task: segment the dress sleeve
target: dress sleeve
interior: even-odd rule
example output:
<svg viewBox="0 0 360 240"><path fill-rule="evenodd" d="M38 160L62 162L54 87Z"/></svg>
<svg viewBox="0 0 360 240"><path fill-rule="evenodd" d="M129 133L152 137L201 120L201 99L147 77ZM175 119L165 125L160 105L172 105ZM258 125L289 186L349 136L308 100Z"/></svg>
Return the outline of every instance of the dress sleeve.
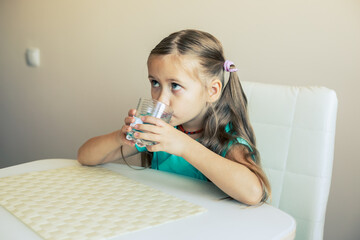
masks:
<svg viewBox="0 0 360 240"><path fill-rule="evenodd" d="M241 144L247 147L251 153L253 151L250 145L247 141L240 137L238 137L237 139L236 137L236 142ZM232 145L234 143L233 141Z"/></svg>
<svg viewBox="0 0 360 240"><path fill-rule="evenodd" d="M237 138L229 143L227 148L226 149L221 155L223 157L225 157L228 151L233 144L240 144L246 146L249 150L251 153L253 150L249 143L244 139L240 137L237 137ZM253 153L251 156L254 161L255 161L255 157Z"/></svg>

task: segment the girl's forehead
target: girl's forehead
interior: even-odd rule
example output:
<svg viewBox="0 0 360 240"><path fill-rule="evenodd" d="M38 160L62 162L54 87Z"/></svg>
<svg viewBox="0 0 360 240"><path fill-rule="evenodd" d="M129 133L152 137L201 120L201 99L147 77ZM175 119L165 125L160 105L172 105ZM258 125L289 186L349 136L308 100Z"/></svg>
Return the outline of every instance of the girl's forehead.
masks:
<svg viewBox="0 0 360 240"><path fill-rule="evenodd" d="M188 55L172 54L168 54L166 55L151 55L148 60L148 63L157 62L166 62L173 65L184 68L194 66L196 65L199 66L199 60L194 56Z"/></svg>
<svg viewBox="0 0 360 240"><path fill-rule="evenodd" d="M149 74L164 74L168 73L177 75L178 74L182 75L187 74L192 78L199 79L199 75L200 65L199 61L195 57L187 55L171 54L166 55L151 55L148 60L148 66Z"/></svg>

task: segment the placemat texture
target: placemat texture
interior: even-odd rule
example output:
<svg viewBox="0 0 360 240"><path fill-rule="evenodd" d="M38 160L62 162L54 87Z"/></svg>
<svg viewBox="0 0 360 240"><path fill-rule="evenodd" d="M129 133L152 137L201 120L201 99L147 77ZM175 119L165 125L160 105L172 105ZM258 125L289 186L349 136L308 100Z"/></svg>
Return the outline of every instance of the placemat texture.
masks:
<svg viewBox="0 0 360 240"><path fill-rule="evenodd" d="M168 222L206 211L204 208L180 199L125 177L120 174L101 167L76 166L0 178L0 204L37 233L44 239L59 240L106 239Z"/></svg>

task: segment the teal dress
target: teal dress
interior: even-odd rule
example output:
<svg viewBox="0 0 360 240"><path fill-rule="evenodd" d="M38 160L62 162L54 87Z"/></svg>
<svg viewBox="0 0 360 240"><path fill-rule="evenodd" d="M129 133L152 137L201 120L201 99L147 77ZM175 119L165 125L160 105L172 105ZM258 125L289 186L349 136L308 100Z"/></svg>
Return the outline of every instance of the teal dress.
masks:
<svg viewBox="0 0 360 240"><path fill-rule="evenodd" d="M160 152L153 152L153 156L151 166L152 170L153 169L175 173L191 177L203 180L208 181L205 175L204 175L183 158L175 155L170 154L166 152L158 151ZM232 144L237 143L241 144L249 148L252 153L252 149L248 142L242 138L239 137L234 140L230 142L226 150L222 152L221 157L225 157L228 150ZM143 152L147 151L146 147L139 147L135 145L139 152ZM225 129L226 132L230 132L230 125L228 124Z"/></svg>

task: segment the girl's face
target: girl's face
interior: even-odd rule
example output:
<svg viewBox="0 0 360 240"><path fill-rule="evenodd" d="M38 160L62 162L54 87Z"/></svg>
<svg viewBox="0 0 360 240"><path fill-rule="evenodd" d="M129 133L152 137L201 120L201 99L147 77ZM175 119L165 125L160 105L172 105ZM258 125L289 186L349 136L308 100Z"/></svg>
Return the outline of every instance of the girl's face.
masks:
<svg viewBox="0 0 360 240"><path fill-rule="evenodd" d="M174 112L170 124L174 126L182 124L188 131L197 130L202 127L202 121L206 112L206 103L208 98L204 87L196 73L197 73L196 68L199 68L199 64L194 57L172 54L167 55L153 55L149 57L148 64L148 75L151 86L151 92L152 98L160 101L172 107Z"/></svg>

